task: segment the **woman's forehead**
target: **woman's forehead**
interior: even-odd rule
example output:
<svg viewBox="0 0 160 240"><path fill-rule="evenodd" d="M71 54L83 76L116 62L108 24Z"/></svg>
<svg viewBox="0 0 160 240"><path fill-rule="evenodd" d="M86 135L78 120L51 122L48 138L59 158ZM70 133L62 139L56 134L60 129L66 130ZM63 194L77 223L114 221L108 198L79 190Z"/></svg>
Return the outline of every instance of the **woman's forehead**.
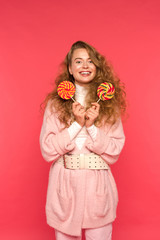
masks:
<svg viewBox="0 0 160 240"><path fill-rule="evenodd" d="M78 48L80 49L75 49L73 53L72 58L73 59L79 58L86 59L90 58L89 54L87 50L83 48Z"/></svg>

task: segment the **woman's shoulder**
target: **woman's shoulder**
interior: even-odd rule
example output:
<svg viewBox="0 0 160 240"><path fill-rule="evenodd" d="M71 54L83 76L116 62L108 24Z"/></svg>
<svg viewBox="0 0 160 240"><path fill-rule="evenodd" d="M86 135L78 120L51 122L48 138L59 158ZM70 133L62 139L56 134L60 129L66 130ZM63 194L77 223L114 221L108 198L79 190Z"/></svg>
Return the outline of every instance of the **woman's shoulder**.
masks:
<svg viewBox="0 0 160 240"><path fill-rule="evenodd" d="M47 108L50 112L55 113L57 112L58 101L57 103L56 99L49 99L46 105L46 110Z"/></svg>
<svg viewBox="0 0 160 240"><path fill-rule="evenodd" d="M56 117L58 116L58 114L55 105L56 107L56 101L53 99L52 99L48 100L48 102L46 104L45 108L44 115L51 116L52 115Z"/></svg>

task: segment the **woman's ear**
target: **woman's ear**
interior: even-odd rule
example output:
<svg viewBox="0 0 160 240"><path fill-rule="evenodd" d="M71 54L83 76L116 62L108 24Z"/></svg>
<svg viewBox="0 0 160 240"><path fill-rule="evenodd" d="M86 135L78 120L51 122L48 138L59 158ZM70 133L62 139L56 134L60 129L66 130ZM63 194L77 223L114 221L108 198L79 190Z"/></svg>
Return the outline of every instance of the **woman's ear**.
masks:
<svg viewBox="0 0 160 240"><path fill-rule="evenodd" d="M70 67L69 65L69 73L72 75L71 65Z"/></svg>

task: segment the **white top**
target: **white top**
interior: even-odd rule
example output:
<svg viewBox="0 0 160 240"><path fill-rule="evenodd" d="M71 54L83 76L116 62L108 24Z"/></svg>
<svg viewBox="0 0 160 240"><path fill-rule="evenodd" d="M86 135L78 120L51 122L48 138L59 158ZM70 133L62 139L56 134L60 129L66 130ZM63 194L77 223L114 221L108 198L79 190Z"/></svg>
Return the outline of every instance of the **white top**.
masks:
<svg viewBox="0 0 160 240"><path fill-rule="evenodd" d="M88 132L94 141L96 138L97 130L97 128L94 124L88 128L84 127L86 126L81 127L76 121L71 124L71 125L68 129L71 140L73 140L76 136L76 141L75 139L76 144L79 149L82 149L84 143L87 137L87 132ZM84 87L77 84L76 83L76 87L75 100L81 104L81 105L85 107L85 102L84 102L86 94L87 94L87 89Z"/></svg>

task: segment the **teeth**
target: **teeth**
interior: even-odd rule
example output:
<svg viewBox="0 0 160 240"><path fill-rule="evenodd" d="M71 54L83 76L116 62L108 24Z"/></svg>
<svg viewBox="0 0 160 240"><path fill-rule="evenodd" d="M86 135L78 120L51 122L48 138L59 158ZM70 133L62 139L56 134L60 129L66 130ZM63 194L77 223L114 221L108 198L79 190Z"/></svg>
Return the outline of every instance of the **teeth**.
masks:
<svg viewBox="0 0 160 240"><path fill-rule="evenodd" d="M86 73L86 75L90 73L91 72L82 72L80 73L85 75Z"/></svg>

